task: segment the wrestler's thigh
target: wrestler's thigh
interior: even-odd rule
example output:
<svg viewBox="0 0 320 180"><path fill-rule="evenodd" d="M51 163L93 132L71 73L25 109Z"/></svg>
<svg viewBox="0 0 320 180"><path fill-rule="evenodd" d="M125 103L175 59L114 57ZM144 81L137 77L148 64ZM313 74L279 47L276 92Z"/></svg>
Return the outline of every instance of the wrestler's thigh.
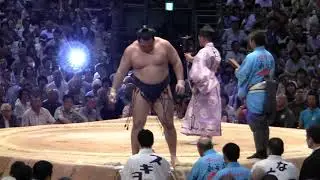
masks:
<svg viewBox="0 0 320 180"><path fill-rule="evenodd" d="M150 111L150 106L148 102L142 97L139 90L135 90L132 95L132 108L133 124L135 127L139 127L141 128L145 125L147 117Z"/></svg>
<svg viewBox="0 0 320 180"><path fill-rule="evenodd" d="M173 120L174 112L174 104L172 95L169 89L168 91L164 92L158 100L154 103L153 108L157 115L161 123L164 127L171 128L174 126Z"/></svg>

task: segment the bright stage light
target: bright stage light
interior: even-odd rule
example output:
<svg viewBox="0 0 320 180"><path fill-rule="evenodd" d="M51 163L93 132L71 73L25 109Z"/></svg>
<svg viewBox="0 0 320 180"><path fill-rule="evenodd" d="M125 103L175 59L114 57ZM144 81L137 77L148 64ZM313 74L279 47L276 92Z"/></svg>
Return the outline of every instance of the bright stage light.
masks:
<svg viewBox="0 0 320 180"><path fill-rule="evenodd" d="M62 68L66 71L71 72L80 72L84 70L88 65L89 64L90 56L88 48L83 44L79 42L75 41L73 42L69 42L65 43L59 51L59 58L58 56L60 67Z"/></svg>
<svg viewBox="0 0 320 180"><path fill-rule="evenodd" d="M86 62L87 56L86 58L86 53L81 49L72 49L70 50L69 59L68 59L72 67L77 68L84 66L82 65Z"/></svg>

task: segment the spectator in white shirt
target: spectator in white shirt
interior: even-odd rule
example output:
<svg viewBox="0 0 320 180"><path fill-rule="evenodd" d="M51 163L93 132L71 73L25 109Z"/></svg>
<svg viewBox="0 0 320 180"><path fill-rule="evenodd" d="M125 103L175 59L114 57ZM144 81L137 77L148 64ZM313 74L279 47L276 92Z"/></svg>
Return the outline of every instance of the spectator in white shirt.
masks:
<svg viewBox="0 0 320 180"><path fill-rule="evenodd" d="M20 121L21 119L21 118L25 111L30 108L30 104L29 100L30 98L30 94L29 90L22 88L19 92L18 98L15 103L14 110L14 114Z"/></svg>
<svg viewBox="0 0 320 180"><path fill-rule="evenodd" d="M47 91L55 89L57 89L59 93L59 101L62 102L62 100L63 96L67 94L68 92L68 86L67 82L63 79L62 74L60 70L57 70L53 72L53 82L49 83L47 86Z"/></svg>
<svg viewBox="0 0 320 180"><path fill-rule="evenodd" d="M93 80L99 79L101 80L105 77L107 77L106 66L106 64L102 63L97 64L95 67L95 71L97 72L95 72Z"/></svg>
<svg viewBox="0 0 320 180"><path fill-rule="evenodd" d="M16 116L14 116L12 112L12 108L10 104L6 103L5 103L1 105L0 112L1 112L0 117L0 128L4 128L19 127L21 123L17 120Z"/></svg>
<svg viewBox="0 0 320 180"><path fill-rule="evenodd" d="M29 109L23 114L22 119L22 126L31 126L42 125L51 124L55 123L55 119L53 118L48 110L42 107L41 108L42 104L41 97L38 95L32 95L31 98L31 108Z"/></svg>
<svg viewBox="0 0 320 180"><path fill-rule="evenodd" d="M53 37L54 26L53 22L50 20L48 20L46 24L46 28L42 31L41 31L40 35L45 34L49 40L52 39L53 39L54 35Z"/></svg>
<svg viewBox="0 0 320 180"><path fill-rule="evenodd" d="M252 174L259 177L255 177L255 178L262 177L267 174L270 174L275 176L279 179L283 180L286 179L286 180L291 179L298 179L299 177L299 172L295 165L292 163L285 160L281 157L284 151L284 145L283 141L279 138L271 138L268 143L268 145L267 150L269 155L267 159L259 161L260 162L255 163L251 170ZM256 172L259 171L259 173Z"/></svg>
<svg viewBox="0 0 320 180"><path fill-rule="evenodd" d="M237 41L241 43L247 40L247 36L244 31L240 29L240 22L239 18L235 17L233 17L232 22L232 27L228 29L226 29L222 37L222 42L223 40L224 45L226 45L225 51L226 50L231 50L231 45L233 41Z"/></svg>
<svg viewBox="0 0 320 180"><path fill-rule="evenodd" d="M149 130L142 129L138 134L138 141L141 147L139 153L131 156L125 165L121 172L121 180L144 179L161 180L165 180L169 179L170 175L170 165L168 161L153 152L152 148L154 141L153 133Z"/></svg>

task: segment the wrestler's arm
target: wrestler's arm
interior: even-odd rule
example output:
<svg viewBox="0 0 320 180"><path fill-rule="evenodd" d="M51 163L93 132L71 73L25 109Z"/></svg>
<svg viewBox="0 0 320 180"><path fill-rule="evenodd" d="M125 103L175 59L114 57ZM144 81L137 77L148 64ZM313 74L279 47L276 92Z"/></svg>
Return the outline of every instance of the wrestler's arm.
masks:
<svg viewBox="0 0 320 180"><path fill-rule="evenodd" d="M168 54L169 62L173 67L175 74L178 82L180 80L184 81L184 75L183 66L180 58L177 52L173 46L167 41L166 42L166 46Z"/></svg>
<svg viewBox="0 0 320 180"><path fill-rule="evenodd" d="M131 51L132 47L130 45L124 52L124 53L121 59L120 64L114 77L114 79L111 91L115 91L119 88L123 81L123 80L132 66L131 65L130 54L133 52Z"/></svg>

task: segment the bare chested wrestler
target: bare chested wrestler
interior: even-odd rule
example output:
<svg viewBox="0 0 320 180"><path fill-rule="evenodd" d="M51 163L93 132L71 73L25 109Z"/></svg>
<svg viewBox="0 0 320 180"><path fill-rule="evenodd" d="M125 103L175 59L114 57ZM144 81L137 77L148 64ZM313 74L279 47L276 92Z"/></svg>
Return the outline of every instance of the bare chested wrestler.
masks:
<svg viewBox="0 0 320 180"><path fill-rule="evenodd" d="M176 89L177 94L183 94L185 89L183 70L182 64L177 52L171 44L167 41L158 37L155 37L155 30L146 27L144 27L137 32L137 40L127 47L123 55L118 69L115 76L113 85L109 94L109 100L115 104L117 90L130 69L132 68L133 72L132 77L133 83L136 87L132 96L132 107L133 125L131 135L131 145L133 154L137 154L139 151L139 145L137 139L138 132L144 128L151 107L157 115L163 127L166 140L168 144L171 157L171 162L174 167L176 163L176 152L177 136L173 121L174 111L173 99L169 85L169 71L168 64L172 65L178 81L177 82Z"/></svg>

